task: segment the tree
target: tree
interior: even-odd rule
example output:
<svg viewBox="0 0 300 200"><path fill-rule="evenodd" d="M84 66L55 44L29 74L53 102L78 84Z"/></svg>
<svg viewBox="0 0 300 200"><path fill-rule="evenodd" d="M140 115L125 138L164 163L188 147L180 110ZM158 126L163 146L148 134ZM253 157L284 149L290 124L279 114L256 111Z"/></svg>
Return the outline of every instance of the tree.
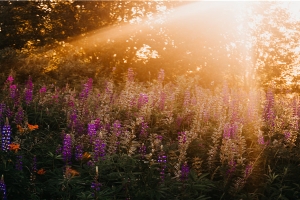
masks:
<svg viewBox="0 0 300 200"><path fill-rule="evenodd" d="M295 51L297 46L299 45L299 22L292 20L289 12L279 2L264 2L260 3L254 4L251 14L252 18L252 33L251 31L253 42L253 58L256 69L256 74L261 86L265 87L276 87L278 90L284 88L295 89L296 85L295 79L287 86L286 74L289 74L291 69L297 64L298 55Z"/></svg>

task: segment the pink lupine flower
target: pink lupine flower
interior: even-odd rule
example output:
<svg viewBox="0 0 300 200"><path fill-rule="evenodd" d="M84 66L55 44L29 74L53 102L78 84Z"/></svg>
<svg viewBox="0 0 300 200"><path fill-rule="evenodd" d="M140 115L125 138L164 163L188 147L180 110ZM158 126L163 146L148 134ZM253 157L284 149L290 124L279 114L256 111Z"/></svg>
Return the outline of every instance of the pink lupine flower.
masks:
<svg viewBox="0 0 300 200"><path fill-rule="evenodd" d="M140 108L144 106L144 105L148 103L148 98L147 94L145 94L141 93L138 100L138 108Z"/></svg>
<svg viewBox="0 0 300 200"><path fill-rule="evenodd" d="M7 82L11 85L14 80L13 76L9 75L7 79Z"/></svg>
<svg viewBox="0 0 300 200"><path fill-rule="evenodd" d="M42 86L42 87L39 91L40 94L43 94L47 92L47 90L46 86Z"/></svg>
<svg viewBox="0 0 300 200"><path fill-rule="evenodd" d="M263 145L265 145L266 144L264 140L264 137L263 136L259 136L258 139L258 144Z"/></svg>

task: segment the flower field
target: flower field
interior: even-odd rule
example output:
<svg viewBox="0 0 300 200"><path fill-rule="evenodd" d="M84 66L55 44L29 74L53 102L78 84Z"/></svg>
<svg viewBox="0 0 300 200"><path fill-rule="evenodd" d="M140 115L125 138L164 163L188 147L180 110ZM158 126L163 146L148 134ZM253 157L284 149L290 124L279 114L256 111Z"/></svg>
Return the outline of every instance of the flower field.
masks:
<svg viewBox="0 0 300 200"><path fill-rule="evenodd" d="M54 84L40 85L30 78L23 84L17 83L11 73L2 85L0 96L0 117L1 133L0 196L3 200L38 199L99 199L103 200L124 199L131 200L150 199L244 199L300 199L300 147L299 143L300 95L276 94L271 87L266 91L257 88L247 89L230 87L225 83L213 90L199 87L194 79L181 77L172 82L165 82L163 69L154 81L143 83L135 81L135 72L130 68L122 84L116 84L109 78L96 86L92 79L84 80L80 90L75 90L71 84L60 88Z"/></svg>

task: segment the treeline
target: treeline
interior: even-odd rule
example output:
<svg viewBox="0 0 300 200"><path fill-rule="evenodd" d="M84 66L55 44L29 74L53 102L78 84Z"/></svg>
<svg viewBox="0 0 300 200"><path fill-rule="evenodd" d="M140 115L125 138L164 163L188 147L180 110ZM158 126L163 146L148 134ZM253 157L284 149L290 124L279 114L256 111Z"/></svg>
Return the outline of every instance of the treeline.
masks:
<svg viewBox="0 0 300 200"><path fill-rule="evenodd" d="M299 44L299 21L292 19L288 10L276 2L260 2L249 4L246 12L238 13L235 7L231 7L221 2L210 8L210 2L193 3L139 1L35 1L2 1L0 5L0 61L3 77L6 77L10 70L18 71L19 77L26 81L28 75L35 76L35 80L49 80L53 81L66 80L73 82L80 77L84 78L91 77L97 79L110 76L116 81L121 80L128 68L133 68L138 74L137 80L148 81L156 78L160 68L165 70L166 80L171 81L176 77L182 75L196 77L200 85L207 88L215 87L227 81L229 85L233 85L248 88L257 85L267 88L271 86L279 91L299 91L298 77L293 71L299 63L299 59L296 48ZM191 11L195 6L199 6L199 10Z"/></svg>

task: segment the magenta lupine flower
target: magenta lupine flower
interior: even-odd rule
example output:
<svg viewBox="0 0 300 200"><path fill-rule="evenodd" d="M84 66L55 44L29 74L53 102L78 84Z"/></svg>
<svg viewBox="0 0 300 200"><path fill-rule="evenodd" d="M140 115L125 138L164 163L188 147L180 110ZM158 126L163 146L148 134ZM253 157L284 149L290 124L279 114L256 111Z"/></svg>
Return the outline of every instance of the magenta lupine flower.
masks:
<svg viewBox="0 0 300 200"><path fill-rule="evenodd" d="M141 125L141 131L139 137L140 135L140 139L145 140L146 140L148 136L147 129L149 128L147 124L147 122L142 122Z"/></svg>
<svg viewBox="0 0 300 200"><path fill-rule="evenodd" d="M8 120L6 117L6 122L2 129L2 151L7 152L9 150L9 146L11 142L11 128L8 122Z"/></svg>
<svg viewBox="0 0 300 200"><path fill-rule="evenodd" d="M99 161L99 158L105 159L106 152L105 151L106 147L106 143L100 139L96 139L95 141L94 152L94 159L96 162Z"/></svg>
<svg viewBox="0 0 300 200"><path fill-rule="evenodd" d="M12 86L11 84L9 88L10 90L10 95L13 100L16 96L17 87L14 83Z"/></svg>
<svg viewBox="0 0 300 200"><path fill-rule="evenodd" d="M166 168L167 164L166 166L167 161L167 157L164 152L161 152L158 156L158 161L157 159L159 166L160 164L160 178L162 182L164 181L165 177L165 172Z"/></svg>
<svg viewBox="0 0 300 200"><path fill-rule="evenodd" d="M148 98L147 94L145 94L141 93L138 100L138 108L140 108L144 106L144 105L148 103Z"/></svg>
<svg viewBox="0 0 300 200"><path fill-rule="evenodd" d="M127 77L128 82L133 82L134 80L134 72L132 68L128 68L128 72Z"/></svg>
<svg viewBox="0 0 300 200"><path fill-rule="evenodd" d="M7 79L7 82L11 85L14 80L13 76L9 75Z"/></svg>
<svg viewBox="0 0 300 200"><path fill-rule="evenodd" d="M17 125L23 124L22 123L22 122L24 118L24 112L22 107L19 107L17 112L16 112L14 120Z"/></svg>
<svg viewBox="0 0 300 200"><path fill-rule="evenodd" d="M70 134L66 134L64 138L64 141L62 151L62 157L66 164L70 164L72 155L72 139Z"/></svg>
<svg viewBox="0 0 300 200"><path fill-rule="evenodd" d="M46 86L42 86L42 87L39 91L40 94L43 94L47 92L47 90Z"/></svg>
<svg viewBox="0 0 300 200"><path fill-rule="evenodd" d="M29 77L29 78L26 85L25 92L25 100L26 104L28 104L32 101L33 95L33 85L31 77Z"/></svg>
<svg viewBox="0 0 300 200"><path fill-rule="evenodd" d="M75 159L76 161L80 161L82 159L83 153L83 145L81 144L77 144L75 147Z"/></svg>
<svg viewBox="0 0 300 200"><path fill-rule="evenodd" d="M15 168L20 171L24 170L23 169L23 163L22 158L24 158L20 155L18 155L16 161Z"/></svg>
<svg viewBox="0 0 300 200"><path fill-rule="evenodd" d="M183 181L184 181L188 179L188 174L189 176L190 169L186 161L182 166L181 169L180 179Z"/></svg>
<svg viewBox="0 0 300 200"><path fill-rule="evenodd" d="M165 75L163 68L162 70L161 68L158 74L158 82L162 83L164 79Z"/></svg>
<svg viewBox="0 0 300 200"><path fill-rule="evenodd" d="M2 174L0 182L0 190L2 194L2 200L7 200L7 194L6 185L4 181L4 177Z"/></svg>

